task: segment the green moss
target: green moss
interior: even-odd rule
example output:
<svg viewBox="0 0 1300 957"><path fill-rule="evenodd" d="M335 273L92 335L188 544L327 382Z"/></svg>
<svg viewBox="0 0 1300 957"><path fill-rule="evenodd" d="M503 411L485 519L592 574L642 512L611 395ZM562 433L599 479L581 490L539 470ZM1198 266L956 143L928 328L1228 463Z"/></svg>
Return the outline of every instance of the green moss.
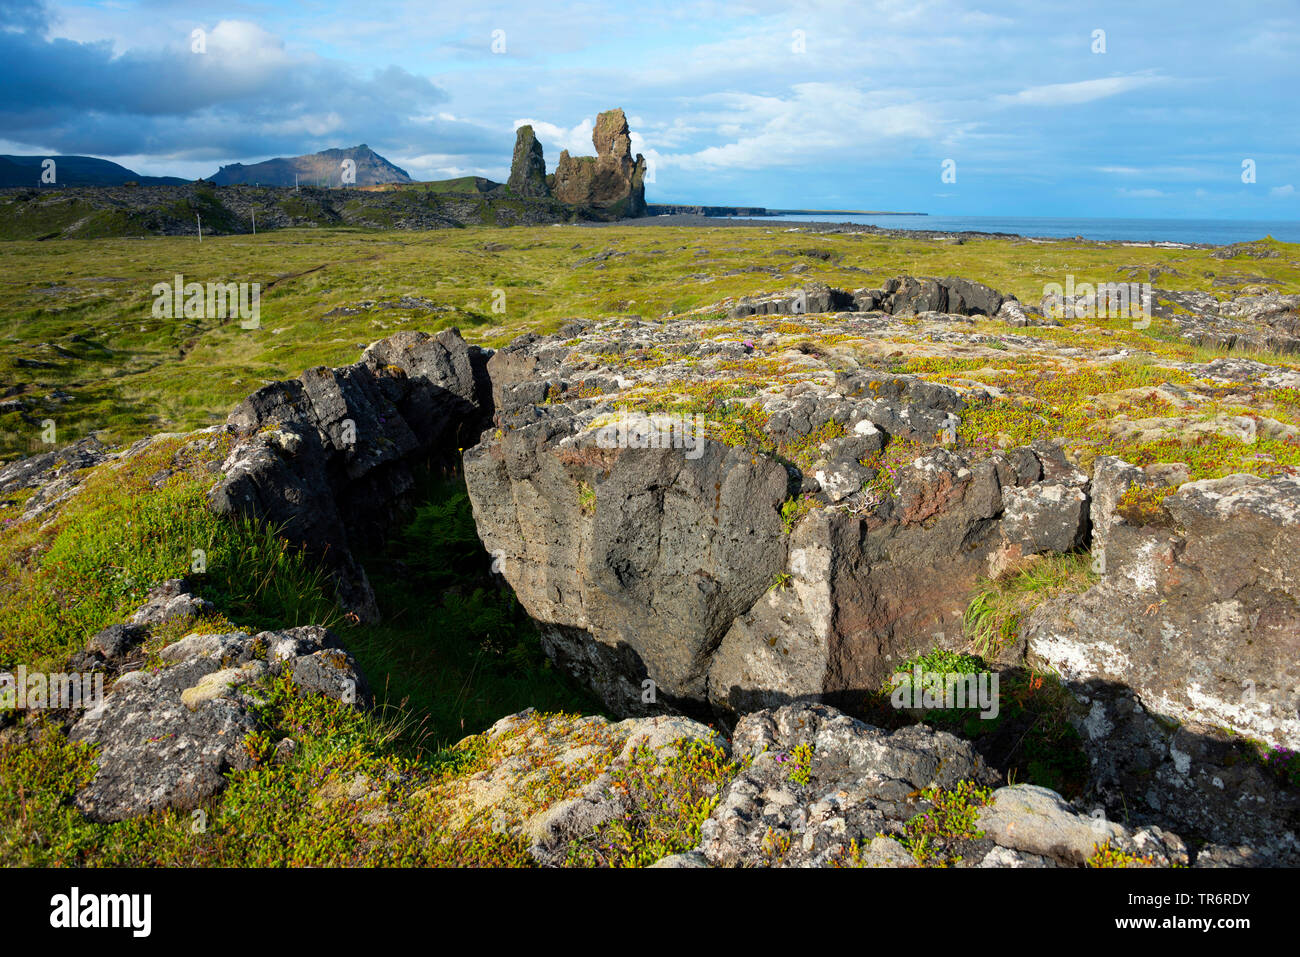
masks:
<svg viewBox="0 0 1300 957"><path fill-rule="evenodd" d="M787 777L792 783L803 786L809 784L811 777L811 766L815 748L813 744L799 744L789 754L790 767Z"/></svg>
<svg viewBox="0 0 1300 957"><path fill-rule="evenodd" d="M952 789L928 788L921 792L920 799L930 806L904 824L904 833L898 840L911 854L920 867L946 867L960 863L962 859L953 847L961 842L979 839L984 835L976 826L980 809L986 805L991 794L991 789L980 787L968 781L961 781Z"/></svg>
<svg viewBox="0 0 1300 957"><path fill-rule="evenodd" d="M1144 487L1131 482L1116 504L1116 512L1127 522L1134 525L1143 526L1170 527L1173 523L1173 519L1163 504L1164 499L1177 490L1173 487Z"/></svg>
<svg viewBox="0 0 1300 957"><path fill-rule="evenodd" d="M1156 866L1154 859L1149 856L1141 856L1121 851L1108 840L1102 844L1096 845L1094 853L1086 862L1086 866L1090 868L1131 868L1152 867Z"/></svg>
<svg viewBox="0 0 1300 957"><path fill-rule="evenodd" d="M700 843L700 827L718 803L723 789L739 769L718 746L700 741L688 741L662 765L645 745L636 750L626 765L613 772L611 789L622 794L627 813L621 818L602 824L589 836L574 842L568 851L569 866L633 867L647 866L667 856L691 850Z"/></svg>
<svg viewBox="0 0 1300 957"><path fill-rule="evenodd" d="M785 532L789 534L804 516L814 509L822 506L821 502L811 494L788 498L782 505L781 510L782 521Z"/></svg>

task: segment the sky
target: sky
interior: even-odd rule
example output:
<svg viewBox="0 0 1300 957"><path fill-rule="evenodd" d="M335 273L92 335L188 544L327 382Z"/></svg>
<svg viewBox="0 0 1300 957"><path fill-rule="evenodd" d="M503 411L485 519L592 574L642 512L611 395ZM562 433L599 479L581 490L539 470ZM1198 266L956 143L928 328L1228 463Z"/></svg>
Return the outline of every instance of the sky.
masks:
<svg viewBox="0 0 1300 957"><path fill-rule="evenodd" d="M626 110L636 149L649 159L647 201L793 208L895 210L964 215L1300 220L1300 1L1256 0L1246 8L1220 0L1055 3L1050 0L856 0L818 3L706 0L473 4L390 0L254 2L0 0L0 153L106 157L147 175L206 176L222 165L365 143L419 180L474 175L506 180L517 126L533 124L552 172L562 149L592 155L591 132L597 112L617 106Z"/></svg>

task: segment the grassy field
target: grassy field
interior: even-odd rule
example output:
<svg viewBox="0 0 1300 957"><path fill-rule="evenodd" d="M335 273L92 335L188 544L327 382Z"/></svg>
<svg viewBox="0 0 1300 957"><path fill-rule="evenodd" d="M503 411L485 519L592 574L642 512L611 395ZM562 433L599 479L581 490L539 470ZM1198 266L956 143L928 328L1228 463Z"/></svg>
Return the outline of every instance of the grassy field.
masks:
<svg viewBox="0 0 1300 957"><path fill-rule="evenodd" d="M460 328L469 340L496 347L527 331L552 331L571 318L679 315L736 297L823 282L843 288L872 287L897 274L962 276L1036 303L1046 282L1156 281L1156 285L1226 294L1266 280L1280 292L1300 292L1300 245L1269 243L1273 258L1215 258L1210 251L1005 239L956 243L862 235L816 235L783 225L737 228L549 226L434 231L285 230L254 236L0 243L0 402L25 405L0 412L0 461L41 449L42 420L54 419L59 445L93 433L109 444L215 424L256 387L315 365L353 363L366 344L402 329ZM459 475L433 476L412 522L379 554L364 556L385 620L369 627L347 623L332 604L323 574L286 549L273 529L217 521L203 504L211 478L198 457L156 487L150 479L188 440L162 440L124 468L100 468L49 522L0 522L0 666L19 661L53 670L96 631L129 615L152 582L186 573L190 544L202 540L210 558L202 591L218 609L202 629L260 629L319 621L335 626L375 686L382 708L364 717L329 702L273 693L252 748L260 755L290 733L302 746L296 759L232 774L227 791L209 806L211 828L196 836L186 813L168 812L121 825L89 825L69 801L94 770L94 751L40 725L24 745L0 744L0 864L527 864L519 838L453 827L432 794L497 760L481 738L456 751L449 745L522 708L589 713L599 709L544 660L534 627L488 570ZM1143 330L1083 324L1015 330L983 319L967 327L994 343L942 353L918 336L874 344L898 372L996 387L1005 400L971 407L960 438L969 446L1028 442L1044 430L1085 441L1115 408L1093 403L1102 394L1119 395L1132 415L1171 413L1146 392L1165 382L1195 385L1193 375L1150 364L1156 359L1202 362L1222 353L1175 341L1160 321ZM1031 675L999 728L1027 780L1067 790L1079 773L1058 691ZM1044 593L1088 584L1086 556L1068 556L1047 575L988 586L972 598L970 631L991 648L1017 628L1020 616ZM188 282L260 283L260 327L246 330L238 320L154 316L152 287L180 275ZM1195 477L1243 466L1244 445L1213 438L1145 440L1155 461L1187 461ZM384 781L392 816L376 826L357 808L329 797L358 776ZM629 845L622 856L634 862L693 845L705 803L664 842ZM1260 399L1283 422L1300 425L1300 398L1283 388ZM1267 469L1300 463L1300 445L1288 438L1248 450L1268 453ZM1144 354L1097 370L1087 357L1122 347ZM752 387L769 384L776 359L757 352ZM735 773L700 755L691 781ZM773 321L816 343L818 322ZM557 793L583 783L556 770ZM742 367L733 380L706 384L732 390L746 382ZM1025 340L1009 351L997 341L1011 332ZM1080 360L1051 353L1061 345L1077 350ZM1235 410L1208 405L1202 416Z"/></svg>
<svg viewBox="0 0 1300 957"><path fill-rule="evenodd" d="M28 403L27 421L16 411L0 414L0 459L39 448L39 421L54 419L60 444L96 431L109 443L219 422L239 400L267 381L296 375L309 366L353 362L366 344L405 327L433 331L455 325L472 341L497 346L528 330L553 330L567 318L634 314L652 318L709 305L727 297L787 289L815 280L854 289L900 274L963 275L1035 303L1047 282L1145 280L1153 267L1167 272L1158 282L1178 288L1211 290L1215 279L1275 279L1291 291L1300 288L1300 247L1277 244L1278 258L1218 260L1204 250L1173 250L1073 242L1043 243L1017 239L973 240L960 244L859 235L814 235L778 227L677 228L552 226L431 231L287 230L252 236L0 243L0 400L18 398ZM188 282L257 283L261 286L260 328L247 330L234 320L154 317L152 287L179 274Z"/></svg>

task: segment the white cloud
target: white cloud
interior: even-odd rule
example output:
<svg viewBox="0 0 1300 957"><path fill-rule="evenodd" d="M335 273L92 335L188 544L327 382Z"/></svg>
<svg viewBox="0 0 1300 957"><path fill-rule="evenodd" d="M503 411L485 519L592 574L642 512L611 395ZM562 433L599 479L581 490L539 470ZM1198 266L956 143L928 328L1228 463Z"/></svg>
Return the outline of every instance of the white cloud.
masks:
<svg viewBox="0 0 1300 957"><path fill-rule="evenodd" d="M463 165L464 157L459 155L434 153L418 154L391 153L385 157L395 164L406 170L415 180L430 180L459 178L465 176L483 176L503 181L505 177L497 170L490 170L483 168Z"/></svg>
<svg viewBox="0 0 1300 957"><path fill-rule="evenodd" d="M516 120L513 125L514 131L524 125L531 125L541 143L549 166L554 166L558 159L560 151L567 150L573 155L594 155L595 151L592 141L592 133L594 129L594 118L585 118L576 126L568 128L544 121L525 119Z"/></svg>
<svg viewBox="0 0 1300 957"><path fill-rule="evenodd" d="M1277 198L1289 198L1297 192L1293 184L1287 184L1286 185L1275 187L1270 190L1270 196Z"/></svg>
<svg viewBox="0 0 1300 957"><path fill-rule="evenodd" d="M1150 165L1141 167L1129 166L1103 166L1091 168L1096 172L1111 175L1128 177L1141 176L1164 179L1180 179L1184 180L1212 178L1217 171L1211 167L1203 169L1194 167L1182 166Z"/></svg>
<svg viewBox="0 0 1300 957"><path fill-rule="evenodd" d="M880 91L865 92L854 86L813 82L794 84L788 97L728 93L709 98L723 109L713 114L715 135L733 139L722 145L710 146L696 152L665 155L665 162L684 169L721 168L753 169L815 162L834 152L846 155L891 140L936 140L944 131L944 125L927 104L916 102L890 102L896 95ZM707 108L694 119L703 127L711 116Z"/></svg>
<svg viewBox="0 0 1300 957"><path fill-rule="evenodd" d="M253 60L268 63L290 63L283 40L254 23L246 21L222 20L206 34L207 55L218 54L227 56L233 61L232 65L247 65Z"/></svg>
<svg viewBox="0 0 1300 957"><path fill-rule="evenodd" d="M997 97L998 102L1010 105L1053 106L1080 104L1114 96L1159 82L1157 77L1143 75L1139 76L1113 77L1029 87L1016 93Z"/></svg>

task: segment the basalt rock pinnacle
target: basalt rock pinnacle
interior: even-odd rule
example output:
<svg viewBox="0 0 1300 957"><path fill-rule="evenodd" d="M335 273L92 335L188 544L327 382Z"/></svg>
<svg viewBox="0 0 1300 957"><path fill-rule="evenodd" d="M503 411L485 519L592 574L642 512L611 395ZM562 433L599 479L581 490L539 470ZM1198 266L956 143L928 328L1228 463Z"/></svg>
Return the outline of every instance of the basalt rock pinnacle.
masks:
<svg viewBox="0 0 1300 957"><path fill-rule="evenodd" d="M585 207L613 218L643 215L645 211L644 182L646 163L642 154L632 155L630 133L626 117L622 109L613 109L598 115L592 137L597 153L596 157L573 157L566 151L562 152L551 186L552 194L562 202Z"/></svg>

